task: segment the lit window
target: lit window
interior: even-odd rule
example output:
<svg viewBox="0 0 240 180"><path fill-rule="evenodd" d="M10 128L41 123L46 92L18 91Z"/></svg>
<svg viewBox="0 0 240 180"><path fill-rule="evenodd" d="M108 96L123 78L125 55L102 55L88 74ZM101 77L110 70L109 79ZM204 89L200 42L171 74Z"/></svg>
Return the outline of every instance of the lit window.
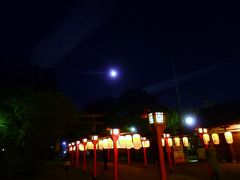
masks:
<svg viewBox="0 0 240 180"><path fill-rule="evenodd" d="M163 123L163 112L156 112L156 119L157 123Z"/></svg>
<svg viewBox="0 0 240 180"><path fill-rule="evenodd" d="M151 112L149 115L148 113L149 119L150 124L153 124L153 116Z"/></svg>

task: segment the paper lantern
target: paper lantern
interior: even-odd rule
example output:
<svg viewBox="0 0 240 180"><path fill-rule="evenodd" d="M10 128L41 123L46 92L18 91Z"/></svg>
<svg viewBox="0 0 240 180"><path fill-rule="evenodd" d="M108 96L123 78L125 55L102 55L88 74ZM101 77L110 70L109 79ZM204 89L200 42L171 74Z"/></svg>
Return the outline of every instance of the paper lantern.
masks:
<svg viewBox="0 0 240 180"><path fill-rule="evenodd" d="M203 128L198 128L198 132L200 133L203 133Z"/></svg>
<svg viewBox="0 0 240 180"><path fill-rule="evenodd" d="M104 149L108 149L108 139L104 138L106 139L103 139L102 144L103 142L103 147Z"/></svg>
<svg viewBox="0 0 240 180"><path fill-rule="evenodd" d="M87 144L87 149L93 150L94 148L94 146L92 142L88 141Z"/></svg>
<svg viewBox="0 0 240 180"><path fill-rule="evenodd" d="M131 149L133 145L132 140L132 136L130 135L126 135L125 137L126 147L127 149Z"/></svg>
<svg viewBox="0 0 240 180"><path fill-rule="evenodd" d="M161 139L162 143L163 148L165 146L165 142L164 138Z"/></svg>
<svg viewBox="0 0 240 180"><path fill-rule="evenodd" d="M189 145L188 138L187 137L183 137L183 145L186 147L190 146Z"/></svg>
<svg viewBox="0 0 240 180"><path fill-rule="evenodd" d="M167 140L168 144L168 146L172 147L171 146L173 145L172 138L169 137Z"/></svg>
<svg viewBox="0 0 240 180"><path fill-rule="evenodd" d="M150 141L149 140L145 140L143 141L142 142L142 147L146 148L150 147Z"/></svg>
<svg viewBox="0 0 240 180"><path fill-rule="evenodd" d="M119 138L118 143L120 148L125 148L126 147L126 143L125 136L119 136Z"/></svg>
<svg viewBox="0 0 240 180"><path fill-rule="evenodd" d="M217 145L220 143L219 136L217 133L213 133L212 135L212 139L214 144Z"/></svg>
<svg viewBox="0 0 240 180"><path fill-rule="evenodd" d="M179 148L180 144L180 138L179 137L175 137L174 140L175 147L176 146L178 146Z"/></svg>
<svg viewBox="0 0 240 180"><path fill-rule="evenodd" d="M142 147L141 138L142 137L138 134L134 134L133 137L133 144L134 148L138 150L139 149Z"/></svg>
<svg viewBox="0 0 240 180"><path fill-rule="evenodd" d="M225 132L224 134L226 141L228 144L232 144L233 143L233 139L232 134L231 132Z"/></svg>
<svg viewBox="0 0 240 180"><path fill-rule="evenodd" d="M69 151L72 151L73 149L72 145L69 149Z"/></svg>
<svg viewBox="0 0 240 180"><path fill-rule="evenodd" d="M103 141L101 140L99 140L98 145L98 149L101 150L103 149Z"/></svg>
<svg viewBox="0 0 240 180"><path fill-rule="evenodd" d="M81 144L79 144L79 149L80 151L84 151L84 146L81 142Z"/></svg>
<svg viewBox="0 0 240 180"><path fill-rule="evenodd" d="M203 128L203 133L207 133L209 131L205 128Z"/></svg>
<svg viewBox="0 0 240 180"><path fill-rule="evenodd" d="M203 140L205 145L208 145L210 140L210 138L209 134L203 134Z"/></svg>
<svg viewBox="0 0 240 180"><path fill-rule="evenodd" d="M76 146L73 146L73 151L76 151Z"/></svg>

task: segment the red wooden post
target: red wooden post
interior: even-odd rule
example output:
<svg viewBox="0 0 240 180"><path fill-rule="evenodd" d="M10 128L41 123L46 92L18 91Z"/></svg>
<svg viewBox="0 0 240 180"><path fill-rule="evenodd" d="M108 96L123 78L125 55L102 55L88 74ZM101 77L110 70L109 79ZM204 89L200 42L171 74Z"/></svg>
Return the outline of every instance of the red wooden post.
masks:
<svg viewBox="0 0 240 180"><path fill-rule="evenodd" d="M128 162L129 165L131 161L130 150L130 149L127 149Z"/></svg>
<svg viewBox="0 0 240 180"><path fill-rule="evenodd" d="M147 160L146 149L147 148L143 147L144 159L144 164L146 168L147 166Z"/></svg>

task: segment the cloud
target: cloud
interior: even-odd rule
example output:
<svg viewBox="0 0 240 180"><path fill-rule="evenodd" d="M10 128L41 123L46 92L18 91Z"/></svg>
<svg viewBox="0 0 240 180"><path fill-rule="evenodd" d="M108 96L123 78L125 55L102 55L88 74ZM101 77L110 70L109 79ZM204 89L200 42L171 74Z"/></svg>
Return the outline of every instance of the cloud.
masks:
<svg viewBox="0 0 240 180"><path fill-rule="evenodd" d="M176 81L176 83L174 78L167 80L151 85L144 88L143 88L146 92L151 93L155 93L159 91L165 90L173 87L177 84L181 84L186 83L192 80L201 76L203 76L216 70L220 68L222 68L230 64L228 63L223 63L225 64L216 65L204 68L188 74L180 76L178 76Z"/></svg>
<svg viewBox="0 0 240 180"><path fill-rule="evenodd" d="M92 1L86 0L82 5L82 1L75 6L68 15L64 18L63 23L58 26L55 30L46 37L39 42L34 49L32 56L33 63L38 66L44 68L51 68L56 64L62 61L64 57L65 57L71 52L88 36L100 25L109 17L113 5L111 0L102 0Z"/></svg>

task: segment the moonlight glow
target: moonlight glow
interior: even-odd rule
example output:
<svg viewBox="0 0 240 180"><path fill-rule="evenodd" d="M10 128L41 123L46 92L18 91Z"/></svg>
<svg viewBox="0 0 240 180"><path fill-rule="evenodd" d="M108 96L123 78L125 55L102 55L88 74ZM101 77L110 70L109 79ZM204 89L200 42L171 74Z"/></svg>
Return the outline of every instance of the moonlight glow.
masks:
<svg viewBox="0 0 240 180"><path fill-rule="evenodd" d="M116 71L117 70L111 69L109 73L110 77L112 78L116 78L118 76L118 72Z"/></svg>

